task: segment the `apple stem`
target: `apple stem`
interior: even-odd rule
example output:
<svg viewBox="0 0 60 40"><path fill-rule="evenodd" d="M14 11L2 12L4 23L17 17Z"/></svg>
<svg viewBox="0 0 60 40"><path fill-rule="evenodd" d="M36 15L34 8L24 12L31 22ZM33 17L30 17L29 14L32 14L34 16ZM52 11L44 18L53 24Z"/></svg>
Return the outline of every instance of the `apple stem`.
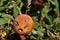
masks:
<svg viewBox="0 0 60 40"><path fill-rule="evenodd" d="M20 10L20 16L22 14Z"/></svg>

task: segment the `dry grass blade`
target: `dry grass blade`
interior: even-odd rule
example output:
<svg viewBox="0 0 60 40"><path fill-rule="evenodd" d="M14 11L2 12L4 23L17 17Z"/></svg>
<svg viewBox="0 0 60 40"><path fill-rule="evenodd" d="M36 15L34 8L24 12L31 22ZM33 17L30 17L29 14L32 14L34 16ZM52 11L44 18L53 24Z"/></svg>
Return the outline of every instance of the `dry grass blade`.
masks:
<svg viewBox="0 0 60 40"><path fill-rule="evenodd" d="M53 40L60 40L60 38L56 37L52 32L48 31L47 30L47 35Z"/></svg>

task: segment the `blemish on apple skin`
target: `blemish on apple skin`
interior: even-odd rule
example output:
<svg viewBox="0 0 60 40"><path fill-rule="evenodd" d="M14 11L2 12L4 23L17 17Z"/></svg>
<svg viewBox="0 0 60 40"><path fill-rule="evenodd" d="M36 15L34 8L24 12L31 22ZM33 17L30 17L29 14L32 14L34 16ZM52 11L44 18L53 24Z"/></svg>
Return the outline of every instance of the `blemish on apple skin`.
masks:
<svg viewBox="0 0 60 40"><path fill-rule="evenodd" d="M17 21L14 20L14 27L18 26L19 25Z"/></svg>

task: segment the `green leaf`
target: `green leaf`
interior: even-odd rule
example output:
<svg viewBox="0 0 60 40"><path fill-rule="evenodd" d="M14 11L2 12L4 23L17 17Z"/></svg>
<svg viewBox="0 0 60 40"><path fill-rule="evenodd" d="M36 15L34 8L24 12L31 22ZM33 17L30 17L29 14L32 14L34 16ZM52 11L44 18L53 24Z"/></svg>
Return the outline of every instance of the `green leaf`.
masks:
<svg viewBox="0 0 60 40"><path fill-rule="evenodd" d="M10 31L12 32L8 35L11 35L15 33L15 31L13 30Z"/></svg>
<svg viewBox="0 0 60 40"><path fill-rule="evenodd" d="M30 36L30 39L36 39L36 38L32 33L28 36Z"/></svg>
<svg viewBox="0 0 60 40"><path fill-rule="evenodd" d="M49 6L44 6L44 7L42 11L42 15L46 16L47 14L51 9Z"/></svg>
<svg viewBox="0 0 60 40"><path fill-rule="evenodd" d="M17 3L20 4L20 11L23 5L24 5L22 1L21 0L17 0L16 4Z"/></svg>
<svg viewBox="0 0 60 40"><path fill-rule="evenodd" d="M43 36L44 34L45 29L41 26L37 29L39 31L37 31L40 36Z"/></svg>
<svg viewBox="0 0 60 40"><path fill-rule="evenodd" d="M48 6L44 6L44 7L42 11L42 16L46 17L46 18L49 20L50 24L52 24L51 18L46 14L52 9Z"/></svg>
<svg viewBox="0 0 60 40"><path fill-rule="evenodd" d="M0 0L0 11L2 11L6 9L7 7L8 9L8 5L9 5L11 0Z"/></svg>
<svg viewBox="0 0 60 40"><path fill-rule="evenodd" d="M30 5L32 0L27 0L28 2L28 7Z"/></svg>
<svg viewBox="0 0 60 40"><path fill-rule="evenodd" d="M4 10L6 7L0 7L0 11Z"/></svg>
<svg viewBox="0 0 60 40"><path fill-rule="evenodd" d="M49 24L53 25L51 24L53 24L52 17L51 17L47 15L45 16L49 22Z"/></svg>
<svg viewBox="0 0 60 40"><path fill-rule="evenodd" d="M59 13L59 6L57 0L54 0L55 4L55 9L53 10L57 12L55 13Z"/></svg>
<svg viewBox="0 0 60 40"><path fill-rule="evenodd" d="M54 5L55 5L54 11L57 13L59 13L59 8L58 1L56 0L47 0L50 2Z"/></svg>
<svg viewBox="0 0 60 40"><path fill-rule="evenodd" d="M57 25L57 29L58 27L60 30L60 23L58 23Z"/></svg>
<svg viewBox="0 0 60 40"><path fill-rule="evenodd" d="M54 0L47 0L50 2L54 5L55 5L55 4Z"/></svg>
<svg viewBox="0 0 60 40"><path fill-rule="evenodd" d="M35 22L34 25L34 29L37 29L38 27L38 22Z"/></svg>
<svg viewBox="0 0 60 40"><path fill-rule="evenodd" d="M22 1L21 3L20 1L20 11L23 5Z"/></svg>
<svg viewBox="0 0 60 40"><path fill-rule="evenodd" d="M19 13L19 11L15 3L13 10L13 16L16 17Z"/></svg>
<svg viewBox="0 0 60 40"><path fill-rule="evenodd" d="M0 16L6 18L8 19L6 20L10 19L14 19L13 16L10 15L5 13L0 13Z"/></svg>
<svg viewBox="0 0 60 40"><path fill-rule="evenodd" d="M8 22L4 19L6 18L0 18L0 25L6 24Z"/></svg>

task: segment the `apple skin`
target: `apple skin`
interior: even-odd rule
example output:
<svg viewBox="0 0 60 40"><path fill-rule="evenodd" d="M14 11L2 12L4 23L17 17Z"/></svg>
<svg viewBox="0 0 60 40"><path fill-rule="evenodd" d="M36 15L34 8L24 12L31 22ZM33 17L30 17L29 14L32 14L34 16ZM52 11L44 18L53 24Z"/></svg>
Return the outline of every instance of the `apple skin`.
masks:
<svg viewBox="0 0 60 40"><path fill-rule="evenodd" d="M26 35L30 33L33 28L34 23L33 20L29 15L25 14L20 14L22 15L18 15L15 19L13 23L13 27L16 32L16 33L21 34L22 34Z"/></svg>

